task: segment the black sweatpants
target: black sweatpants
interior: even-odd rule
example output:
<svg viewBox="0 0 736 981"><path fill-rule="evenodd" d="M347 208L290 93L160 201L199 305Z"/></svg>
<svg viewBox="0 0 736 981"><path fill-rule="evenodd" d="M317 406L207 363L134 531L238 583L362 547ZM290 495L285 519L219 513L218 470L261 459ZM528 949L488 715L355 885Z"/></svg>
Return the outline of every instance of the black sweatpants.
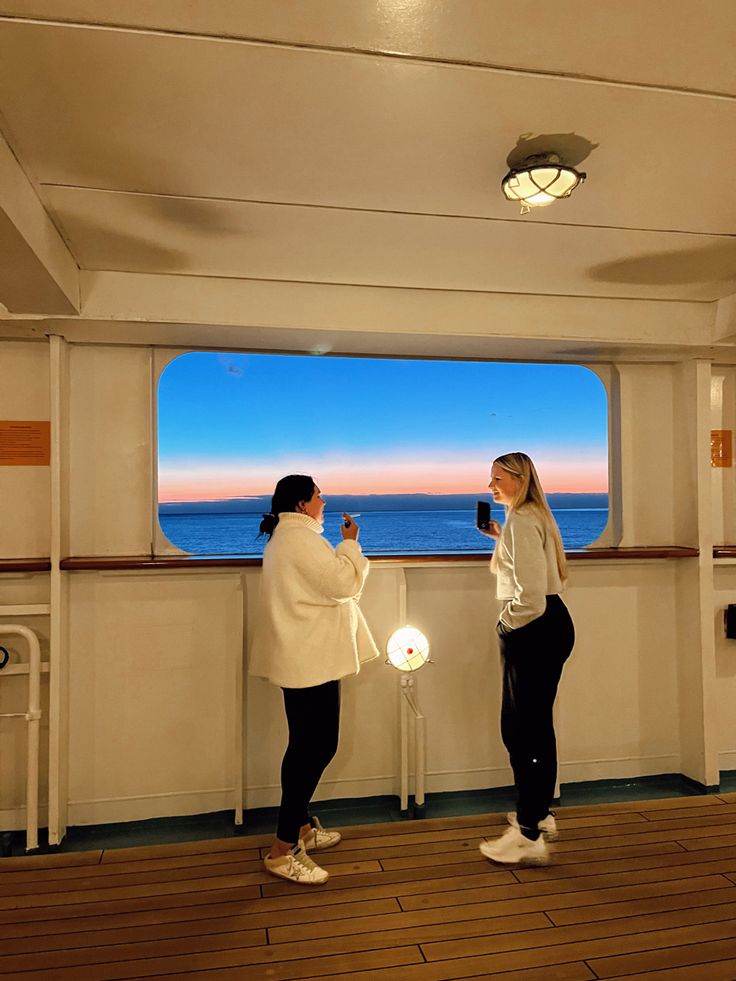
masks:
<svg viewBox="0 0 736 981"><path fill-rule="evenodd" d="M309 823L309 804L324 771L336 753L338 745L340 712L340 680L335 680L318 686L298 689L282 689L288 726L289 739L281 768L281 780L282 794L278 820L277 837L282 841L296 844L301 826Z"/></svg>
<svg viewBox="0 0 736 981"><path fill-rule="evenodd" d="M501 717L502 738L509 754L517 791L517 821L528 838L538 838L537 823L547 817L554 794L557 771L557 749L553 721L553 707L563 667L574 646L574 627L568 610L559 595L549 595L544 614L523 627L504 632L499 628L499 639L503 668L503 693Z"/></svg>

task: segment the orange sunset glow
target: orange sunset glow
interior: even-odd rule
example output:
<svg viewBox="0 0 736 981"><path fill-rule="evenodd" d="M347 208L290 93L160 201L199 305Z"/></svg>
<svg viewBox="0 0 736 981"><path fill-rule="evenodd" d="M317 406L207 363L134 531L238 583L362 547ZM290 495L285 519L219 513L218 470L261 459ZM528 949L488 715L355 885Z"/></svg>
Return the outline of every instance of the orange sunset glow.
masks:
<svg viewBox="0 0 736 981"><path fill-rule="evenodd" d="M269 495L279 477L291 472L310 473L325 494L430 494L481 493L486 489L490 461L485 458L469 459L465 456L456 458L392 458L375 460L294 459L289 461L256 461L235 466L229 461L221 465L162 467L159 477L159 500L163 502L219 500L237 497ZM535 460L546 493L589 493L606 492L608 483L607 463L598 459L569 461L541 456Z"/></svg>

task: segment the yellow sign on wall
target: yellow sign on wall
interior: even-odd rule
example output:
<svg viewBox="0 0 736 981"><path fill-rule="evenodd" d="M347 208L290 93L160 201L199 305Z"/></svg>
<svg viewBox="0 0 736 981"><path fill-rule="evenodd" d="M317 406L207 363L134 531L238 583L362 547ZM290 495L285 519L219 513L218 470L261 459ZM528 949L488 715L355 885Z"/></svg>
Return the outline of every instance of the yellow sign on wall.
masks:
<svg viewBox="0 0 736 981"><path fill-rule="evenodd" d="M50 421L16 421L0 421L0 466L48 466L50 462Z"/></svg>
<svg viewBox="0 0 736 981"><path fill-rule="evenodd" d="M711 430L711 466L717 468L733 467L732 430Z"/></svg>

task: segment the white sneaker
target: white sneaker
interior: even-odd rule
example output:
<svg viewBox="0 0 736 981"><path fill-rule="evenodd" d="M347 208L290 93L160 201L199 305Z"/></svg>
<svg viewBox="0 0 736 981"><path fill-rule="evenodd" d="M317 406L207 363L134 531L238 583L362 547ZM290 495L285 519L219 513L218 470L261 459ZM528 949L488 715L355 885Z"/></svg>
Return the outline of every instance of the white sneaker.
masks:
<svg viewBox="0 0 736 981"><path fill-rule="evenodd" d="M312 829L302 838L306 850L320 850L332 847L338 844L341 840L341 834L336 831L332 831L325 829L317 818L311 818Z"/></svg>
<svg viewBox="0 0 736 981"><path fill-rule="evenodd" d="M274 859L266 855L263 860L266 870L273 875L304 885L320 885L328 880L328 872L317 865L307 854L302 839L285 855Z"/></svg>
<svg viewBox="0 0 736 981"><path fill-rule="evenodd" d="M547 865L550 861L550 854L543 836L534 841L524 837L519 828L509 827L501 837L490 842L485 841L480 844L480 850L483 856L494 862L502 864L537 865Z"/></svg>
<svg viewBox="0 0 736 981"><path fill-rule="evenodd" d="M547 841L554 841L558 839L559 835L554 815L551 812L547 817L540 821L537 826ZM509 812L507 815L507 822L514 828L519 828L516 812Z"/></svg>

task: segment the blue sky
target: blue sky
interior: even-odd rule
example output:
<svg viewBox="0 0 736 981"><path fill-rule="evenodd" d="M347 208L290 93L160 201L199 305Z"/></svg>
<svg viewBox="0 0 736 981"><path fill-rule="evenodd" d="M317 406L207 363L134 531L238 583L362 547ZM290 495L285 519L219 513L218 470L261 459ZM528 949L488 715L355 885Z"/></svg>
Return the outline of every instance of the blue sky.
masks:
<svg viewBox="0 0 736 981"><path fill-rule="evenodd" d="M476 362L453 362L249 354L191 353L178 357L162 374L159 390L159 479L161 500L195 500L270 492L277 478L287 472L309 472L332 493L473 492L487 476L489 460L501 453L521 448L535 458L547 491L607 491L607 397L602 383L591 371L579 366Z"/></svg>

